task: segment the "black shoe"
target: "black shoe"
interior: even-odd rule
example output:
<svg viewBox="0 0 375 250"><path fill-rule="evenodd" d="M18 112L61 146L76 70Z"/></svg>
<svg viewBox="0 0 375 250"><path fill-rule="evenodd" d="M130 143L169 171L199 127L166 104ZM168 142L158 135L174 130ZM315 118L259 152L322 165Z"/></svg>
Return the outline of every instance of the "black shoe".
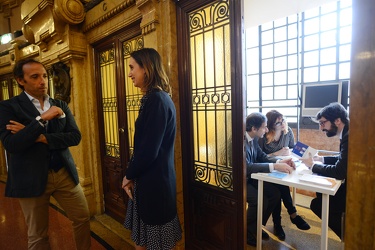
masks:
<svg viewBox="0 0 375 250"><path fill-rule="evenodd" d="M279 240L284 241L285 239L285 233L281 225L279 224L275 224L274 227L274 233L278 238Z"/></svg>
<svg viewBox="0 0 375 250"><path fill-rule="evenodd" d="M310 229L310 228L309 224L300 216L298 215L294 218L292 218L290 217L292 223L296 225L300 230L306 230Z"/></svg>
<svg viewBox="0 0 375 250"><path fill-rule="evenodd" d="M263 230L262 231L262 239L264 240L268 240L270 238L268 234L268 233Z"/></svg>
<svg viewBox="0 0 375 250"><path fill-rule="evenodd" d="M256 247L257 242L256 238L253 234L249 233L247 233L247 243L248 245Z"/></svg>
<svg viewBox="0 0 375 250"><path fill-rule="evenodd" d="M256 246L257 242L256 235L253 234L248 232L247 235L247 244L252 246ZM262 231L262 239L264 240L268 240L270 238L268 234L268 233L263 230Z"/></svg>

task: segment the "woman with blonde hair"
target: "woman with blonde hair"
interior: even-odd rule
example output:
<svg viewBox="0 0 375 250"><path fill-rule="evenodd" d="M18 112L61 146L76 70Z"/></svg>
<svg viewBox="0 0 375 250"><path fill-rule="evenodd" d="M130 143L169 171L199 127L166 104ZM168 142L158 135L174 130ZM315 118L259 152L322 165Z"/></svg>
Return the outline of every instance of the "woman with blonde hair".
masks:
<svg viewBox="0 0 375 250"><path fill-rule="evenodd" d="M276 110L271 110L266 114L268 131L262 139L261 137L258 141L260 146L265 153L269 155L277 157L282 156L286 156L290 155L290 148L293 148L295 143L294 140L294 135L292 129L288 125L282 114ZM293 205L292 196L291 198L289 187L287 186L274 184L279 188L284 205L287 209L291 222L296 225L299 229L304 230L310 229L309 224L300 216L297 213L296 207ZM281 240L285 240L285 233L281 225L281 200L276 206L272 214L274 225L274 232L277 237Z"/></svg>

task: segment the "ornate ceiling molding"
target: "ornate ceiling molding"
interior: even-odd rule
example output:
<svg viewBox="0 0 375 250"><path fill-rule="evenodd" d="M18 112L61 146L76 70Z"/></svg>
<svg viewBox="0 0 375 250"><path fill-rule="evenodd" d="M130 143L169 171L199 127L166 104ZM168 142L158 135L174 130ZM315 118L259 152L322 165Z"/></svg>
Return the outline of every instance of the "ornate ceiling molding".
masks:
<svg viewBox="0 0 375 250"><path fill-rule="evenodd" d="M0 13L4 13L4 17L10 17L11 15L11 9L14 8L21 6L22 0L0 0Z"/></svg>
<svg viewBox="0 0 375 250"><path fill-rule="evenodd" d="M95 21L84 26L82 30L83 30L84 33L102 24L108 20L115 16L134 4L135 4L136 0L126 0L115 8L113 9L103 16Z"/></svg>
<svg viewBox="0 0 375 250"><path fill-rule="evenodd" d="M81 1L77 0L25 0L21 6L21 18L24 23L23 32L24 36L29 42L38 45L42 51L48 50L47 45L51 42L55 42L59 44L64 42L64 37L67 38L66 34L66 25L76 25L80 23L84 20L86 12L84 11L84 7Z"/></svg>

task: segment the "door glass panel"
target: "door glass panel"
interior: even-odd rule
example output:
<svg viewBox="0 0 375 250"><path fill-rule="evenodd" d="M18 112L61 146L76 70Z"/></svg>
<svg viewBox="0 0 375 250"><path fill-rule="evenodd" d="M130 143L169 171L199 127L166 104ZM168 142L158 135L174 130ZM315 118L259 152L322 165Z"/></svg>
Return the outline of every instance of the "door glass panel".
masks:
<svg viewBox="0 0 375 250"><path fill-rule="evenodd" d="M112 47L111 49L104 51L100 53L100 60L99 65L100 69L102 98L103 115L104 123L105 147L105 154L112 157L116 158L120 158L119 144L118 123L117 95L116 91L115 72L114 49Z"/></svg>
<svg viewBox="0 0 375 250"><path fill-rule="evenodd" d="M232 117L231 106L231 80L230 75L231 71L229 10L228 1L216 1L214 3L189 13L189 20L190 26L189 30L190 42L192 89L192 102L194 149L194 165L195 181L205 183L222 189L233 190L233 183L231 151L232 131L231 121Z"/></svg>
<svg viewBox="0 0 375 250"><path fill-rule="evenodd" d="M9 99L9 91L8 86L8 82L5 78L5 80L1 80L1 85L2 89L1 94L2 92L1 100L5 100Z"/></svg>
<svg viewBox="0 0 375 250"><path fill-rule="evenodd" d="M19 95L22 91L20 87L19 87L17 82L13 77L11 80L12 82L13 96L15 96Z"/></svg>
<svg viewBox="0 0 375 250"><path fill-rule="evenodd" d="M135 120L137 119L140 105L140 101L142 97L142 94L139 88L134 87L132 80L128 77L129 73L129 65L130 53L137 50L141 49L144 45L142 35L131 40L125 41L123 44L123 50L124 72L125 76L124 77L125 90L126 100L127 124L128 128L129 155L132 155L134 147Z"/></svg>

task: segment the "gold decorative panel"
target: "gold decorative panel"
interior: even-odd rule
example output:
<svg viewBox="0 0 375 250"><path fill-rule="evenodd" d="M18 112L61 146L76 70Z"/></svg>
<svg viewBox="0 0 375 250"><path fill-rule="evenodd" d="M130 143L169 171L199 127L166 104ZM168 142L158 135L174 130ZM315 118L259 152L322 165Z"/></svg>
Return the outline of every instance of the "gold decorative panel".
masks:
<svg viewBox="0 0 375 250"><path fill-rule="evenodd" d="M101 80L102 86L101 85L102 97L103 115L104 123L105 145L105 154L112 157L116 158L120 158L119 145L118 122L117 96L115 76L115 71L114 50L112 47L111 49L104 51L100 53L100 61L99 63Z"/></svg>
<svg viewBox="0 0 375 250"><path fill-rule="evenodd" d="M12 83L12 86L13 96L15 96L19 95L22 91L22 90L18 85L17 81L13 78L11 79Z"/></svg>
<svg viewBox="0 0 375 250"><path fill-rule="evenodd" d="M140 105L140 101L142 97L142 94L139 88L134 87L132 80L128 77L129 71L129 65L130 53L137 50L141 49L144 45L143 40L143 36L139 36L131 40L125 41L123 44L123 50L124 72L125 77L124 82L126 98L126 105L127 119L128 133L129 151L129 155L132 155L134 147L134 142L135 122L137 118Z"/></svg>
<svg viewBox="0 0 375 250"><path fill-rule="evenodd" d="M191 72L192 80L192 101L194 148L194 169L196 181L206 183L224 189L233 190L233 184L231 151L232 131L231 123L232 118L231 101L231 77L229 7L228 1L217 1L196 11L189 13L190 33Z"/></svg>
<svg viewBox="0 0 375 250"><path fill-rule="evenodd" d="M100 53L100 65L101 85L104 127L106 155L116 158L120 158L120 154L119 135L118 131L125 128L119 128L118 121L119 114L117 105L119 96L117 92L116 79L116 70L114 48L109 49ZM122 55L122 59L124 63L124 84L126 103L127 122L129 149L129 155L132 154L134 146L133 140L135 129L135 121L137 118L142 94L139 89L134 86L131 80L128 76L128 67L131 52L143 48L143 37L141 36L123 42L122 47L123 54Z"/></svg>
<svg viewBox="0 0 375 250"><path fill-rule="evenodd" d="M6 100L10 98L10 96L8 86L8 81L6 80L1 80L1 91L2 97L1 95L1 100Z"/></svg>

